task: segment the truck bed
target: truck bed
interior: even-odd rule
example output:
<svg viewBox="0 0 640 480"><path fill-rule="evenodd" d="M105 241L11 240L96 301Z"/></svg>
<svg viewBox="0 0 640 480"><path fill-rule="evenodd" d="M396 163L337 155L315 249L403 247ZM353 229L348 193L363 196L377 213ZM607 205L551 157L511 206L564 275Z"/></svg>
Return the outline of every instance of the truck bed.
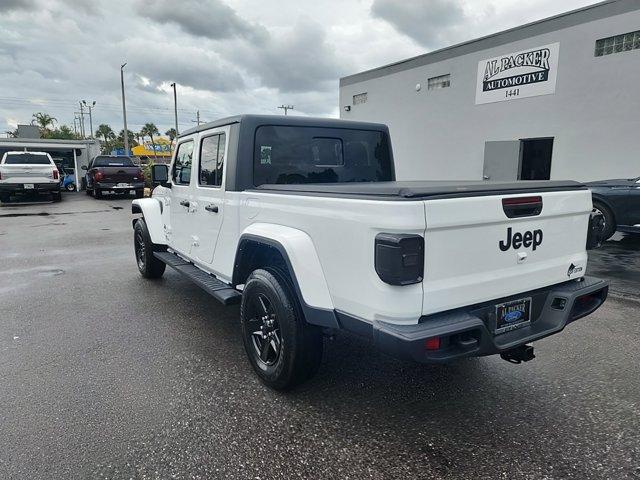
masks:
<svg viewBox="0 0 640 480"><path fill-rule="evenodd" d="M392 182L335 183L319 184L265 184L255 188L260 191L270 191L275 193L309 195L334 196L357 198L369 198L373 197L383 200L415 200L480 196L576 190L587 190L586 186L578 182L572 181L529 181L507 182L475 181L396 181Z"/></svg>

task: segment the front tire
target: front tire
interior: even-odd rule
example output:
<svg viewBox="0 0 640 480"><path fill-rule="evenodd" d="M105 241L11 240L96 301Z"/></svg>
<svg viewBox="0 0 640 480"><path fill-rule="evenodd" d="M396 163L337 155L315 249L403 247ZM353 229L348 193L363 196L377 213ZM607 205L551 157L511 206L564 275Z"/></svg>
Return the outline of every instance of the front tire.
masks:
<svg viewBox="0 0 640 480"><path fill-rule="evenodd" d="M75 191L76 187L74 183L68 183L65 188L66 188L67 191L71 192Z"/></svg>
<svg viewBox="0 0 640 480"><path fill-rule="evenodd" d="M604 228L602 233L603 241L608 240L615 232L617 228L616 222L614 216L612 212L608 207L601 203L596 201L597 202L593 202L593 212L602 214L604 218Z"/></svg>
<svg viewBox="0 0 640 480"><path fill-rule="evenodd" d="M93 192L93 197L97 199L103 198L102 197L102 191L96 187L94 187Z"/></svg>
<svg viewBox="0 0 640 480"><path fill-rule="evenodd" d="M150 236L144 219L138 219L135 224L134 229L134 248L138 270L143 277L150 279L156 279L162 276L166 268L166 264L154 256L152 253L160 248L151 242Z"/></svg>
<svg viewBox="0 0 640 480"><path fill-rule="evenodd" d="M300 307L291 287L284 275L275 270L271 271L258 269L251 274L245 283L241 306L241 321L244 346L250 362L254 370L263 383L276 390L287 390L307 380L317 372L322 358L323 342L321 329L306 323Z"/></svg>

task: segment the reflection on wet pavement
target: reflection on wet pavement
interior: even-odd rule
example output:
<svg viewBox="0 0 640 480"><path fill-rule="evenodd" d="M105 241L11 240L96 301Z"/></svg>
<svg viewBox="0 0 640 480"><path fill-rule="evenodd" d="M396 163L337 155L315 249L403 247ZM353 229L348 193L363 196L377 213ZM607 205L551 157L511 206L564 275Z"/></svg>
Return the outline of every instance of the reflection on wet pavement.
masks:
<svg viewBox="0 0 640 480"><path fill-rule="evenodd" d="M605 242L600 249L589 251L589 257L587 273L596 276L609 280L611 292L629 296L640 297L640 235L616 233L609 241Z"/></svg>

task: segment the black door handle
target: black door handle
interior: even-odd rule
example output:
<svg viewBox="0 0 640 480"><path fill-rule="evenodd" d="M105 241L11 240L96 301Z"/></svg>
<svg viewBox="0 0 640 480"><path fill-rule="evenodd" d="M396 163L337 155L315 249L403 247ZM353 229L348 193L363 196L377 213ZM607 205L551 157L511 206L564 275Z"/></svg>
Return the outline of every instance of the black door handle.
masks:
<svg viewBox="0 0 640 480"><path fill-rule="evenodd" d="M190 206L190 202L187 200L182 200L181 202L180 200L180 205L188 208Z"/></svg>
<svg viewBox="0 0 640 480"><path fill-rule="evenodd" d="M208 212L218 213L219 209L217 205L210 204L206 206L205 205L205 210L210 211Z"/></svg>

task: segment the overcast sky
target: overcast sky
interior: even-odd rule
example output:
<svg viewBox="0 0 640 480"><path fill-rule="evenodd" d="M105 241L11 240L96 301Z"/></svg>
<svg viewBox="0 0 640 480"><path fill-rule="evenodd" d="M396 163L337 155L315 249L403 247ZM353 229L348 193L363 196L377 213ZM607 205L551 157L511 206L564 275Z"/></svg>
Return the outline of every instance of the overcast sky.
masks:
<svg viewBox="0 0 640 480"><path fill-rule="evenodd" d="M15 128L16 123L29 123L33 112L44 111L56 117L61 124L72 125L79 100L98 101L94 111L94 130L99 123L108 123L118 132L122 127L119 67L126 61L125 76L129 129L136 131L146 122L155 122L162 132L173 125L173 104L170 83L178 83L179 125L182 130L191 126L198 108L204 121L240 113L282 113L276 107L284 103L296 105L293 114L338 116L338 78L590 4L594 1L572 0L347 0L0 0L0 132Z"/></svg>

